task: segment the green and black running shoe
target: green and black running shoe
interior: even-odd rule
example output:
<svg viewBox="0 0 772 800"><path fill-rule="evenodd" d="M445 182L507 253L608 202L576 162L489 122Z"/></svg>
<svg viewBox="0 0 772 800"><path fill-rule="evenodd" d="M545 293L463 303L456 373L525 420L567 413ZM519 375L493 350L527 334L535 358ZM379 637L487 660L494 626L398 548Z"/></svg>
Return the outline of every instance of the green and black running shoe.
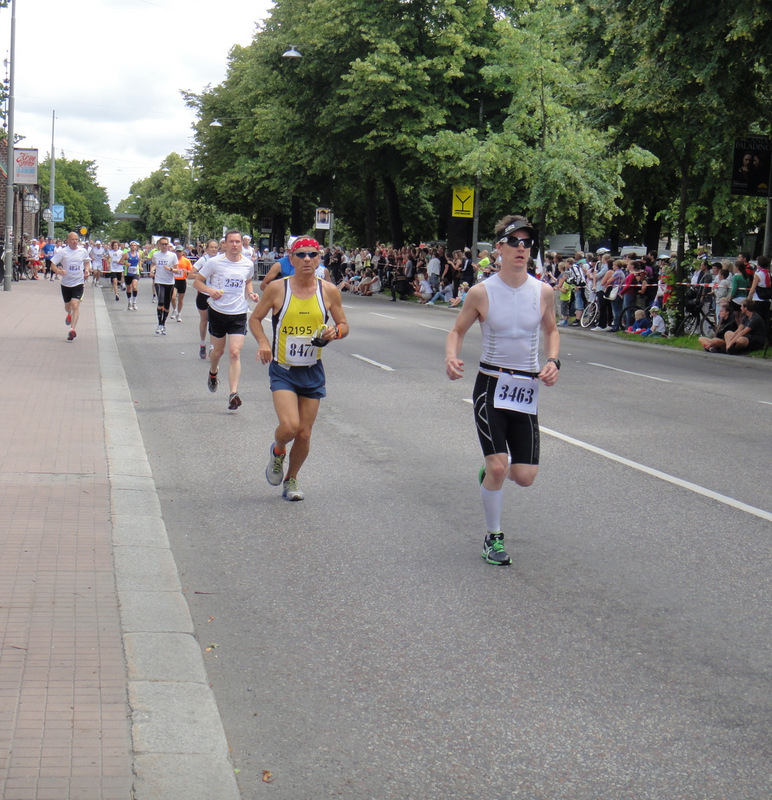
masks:
<svg viewBox="0 0 772 800"><path fill-rule="evenodd" d="M511 565L511 559L504 547L504 534L501 532L488 533L484 541L482 556L487 563L495 565Z"/></svg>

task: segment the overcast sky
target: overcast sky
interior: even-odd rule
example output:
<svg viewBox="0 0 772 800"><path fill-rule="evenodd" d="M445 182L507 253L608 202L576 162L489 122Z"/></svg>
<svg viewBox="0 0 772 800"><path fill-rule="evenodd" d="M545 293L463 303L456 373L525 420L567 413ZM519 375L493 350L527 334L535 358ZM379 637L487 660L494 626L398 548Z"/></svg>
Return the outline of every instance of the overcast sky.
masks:
<svg viewBox="0 0 772 800"><path fill-rule="evenodd" d="M272 4L269 0L46 0L16 0L15 89L15 132L26 137L16 146L38 149L41 161L51 152L52 114L56 110L55 140L56 156L97 162L99 183L106 188L112 208L129 193L130 184L157 169L162 159L172 151L183 154L191 147L194 113L185 106L179 90L199 92L208 84L217 85L226 77L228 51L236 44L248 45L254 35L256 22L265 18ZM0 9L0 52L7 60L10 50L11 9Z"/></svg>

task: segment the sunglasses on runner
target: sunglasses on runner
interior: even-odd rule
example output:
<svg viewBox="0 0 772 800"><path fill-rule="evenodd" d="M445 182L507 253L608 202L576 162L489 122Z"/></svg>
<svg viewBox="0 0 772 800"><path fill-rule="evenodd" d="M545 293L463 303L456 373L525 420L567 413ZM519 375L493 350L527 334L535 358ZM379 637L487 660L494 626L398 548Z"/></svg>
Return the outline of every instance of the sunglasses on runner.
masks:
<svg viewBox="0 0 772 800"><path fill-rule="evenodd" d="M532 247L534 240L533 238L521 238L512 236L514 237L509 237L504 241L507 245L515 249L522 245L523 247L528 249Z"/></svg>
<svg viewBox="0 0 772 800"><path fill-rule="evenodd" d="M299 251L292 254L294 256L303 259L311 259L315 258L319 256L319 252L307 251Z"/></svg>

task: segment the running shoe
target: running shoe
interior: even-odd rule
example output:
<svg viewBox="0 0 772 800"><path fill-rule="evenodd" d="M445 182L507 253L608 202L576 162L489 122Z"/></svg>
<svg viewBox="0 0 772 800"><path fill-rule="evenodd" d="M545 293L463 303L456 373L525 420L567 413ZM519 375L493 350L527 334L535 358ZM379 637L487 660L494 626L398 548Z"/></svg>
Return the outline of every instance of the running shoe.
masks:
<svg viewBox="0 0 772 800"><path fill-rule="evenodd" d="M296 478L288 477L283 483L283 489L282 496L285 500L292 501L299 501L304 499L304 494L299 490Z"/></svg>
<svg viewBox="0 0 772 800"><path fill-rule="evenodd" d="M268 483L274 486L279 486L282 482L284 477L283 464L287 453L279 455L275 454L274 443L272 443L269 449L269 461L265 473Z"/></svg>
<svg viewBox="0 0 772 800"><path fill-rule="evenodd" d="M167 333L165 325L161 325L161 331L160 331L162 335L166 335Z"/></svg>
<svg viewBox="0 0 772 800"><path fill-rule="evenodd" d="M66 317L66 325L68 326L70 325L72 321L72 317L71 314L68 313Z"/></svg>
<svg viewBox="0 0 772 800"><path fill-rule="evenodd" d="M202 360L205 360L207 355L206 351L206 347L205 345L201 345L199 349L199 355Z"/></svg>
<svg viewBox="0 0 772 800"><path fill-rule="evenodd" d="M129 302L127 306L127 311L131 311L132 310L132 306L130 302Z"/></svg>
<svg viewBox="0 0 772 800"><path fill-rule="evenodd" d="M504 547L504 536L502 532L491 533L489 532L484 541L484 546L482 552L482 557L487 563L495 565L511 565L511 559Z"/></svg>
<svg viewBox="0 0 772 800"><path fill-rule="evenodd" d="M179 324L181 321L181 317L179 313L179 311L176 318L176 320Z"/></svg>
<svg viewBox="0 0 772 800"><path fill-rule="evenodd" d="M161 324L157 325L155 332L156 334L160 334L162 326L160 325Z"/></svg>
<svg viewBox="0 0 772 800"><path fill-rule="evenodd" d="M117 293L115 296L115 300L117 303L120 299L119 295Z"/></svg>
<svg viewBox="0 0 772 800"><path fill-rule="evenodd" d="M237 392L229 394L229 401L228 410L237 410L242 404L241 399Z"/></svg>
<svg viewBox="0 0 772 800"><path fill-rule="evenodd" d="M76 332L74 329L70 329L67 339L70 341L74 340L76 337Z"/></svg>
<svg viewBox="0 0 772 800"><path fill-rule="evenodd" d="M210 392L215 393L217 390L219 383L218 377L216 373L211 373L210 371L207 384Z"/></svg>

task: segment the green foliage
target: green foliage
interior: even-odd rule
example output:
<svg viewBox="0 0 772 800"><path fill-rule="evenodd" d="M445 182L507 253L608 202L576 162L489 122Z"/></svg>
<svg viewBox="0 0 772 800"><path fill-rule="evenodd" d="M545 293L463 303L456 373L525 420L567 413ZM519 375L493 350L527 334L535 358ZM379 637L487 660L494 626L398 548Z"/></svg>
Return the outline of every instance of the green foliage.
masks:
<svg viewBox="0 0 772 800"><path fill-rule="evenodd" d="M273 217L278 234L309 230L316 205L332 206L342 228L357 243L445 238L450 185L458 183L480 186L480 230L483 237L499 216L517 209L534 217L542 231L581 230L586 238L627 235L655 248L664 229L684 239L719 237L728 242L763 222L763 201L730 196L728 174L734 137L750 132L768 132L772 124L772 6L749 0L529 0L499 3L473 0L278 0L248 47L233 47L225 82L185 99L198 113L194 148L197 182L174 153L163 176L157 172L134 185L127 206L141 214L145 231L184 236L189 219L204 229L224 214L236 214L256 227L261 217ZM292 44L302 52L301 60L281 57Z"/></svg>
<svg viewBox="0 0 772 800"><path fill-rule="evenodd" d="M97 183L96 166L95 161L69 160L62 156L55 159L55 203L65 205L65 221L56 225L57 236L61 236L81 225L87 226L92 233L100 234L112 219L106 190ZM41 203L45 208L49 196L51 156L39 164L38 177L40 188Z"/></svg>

